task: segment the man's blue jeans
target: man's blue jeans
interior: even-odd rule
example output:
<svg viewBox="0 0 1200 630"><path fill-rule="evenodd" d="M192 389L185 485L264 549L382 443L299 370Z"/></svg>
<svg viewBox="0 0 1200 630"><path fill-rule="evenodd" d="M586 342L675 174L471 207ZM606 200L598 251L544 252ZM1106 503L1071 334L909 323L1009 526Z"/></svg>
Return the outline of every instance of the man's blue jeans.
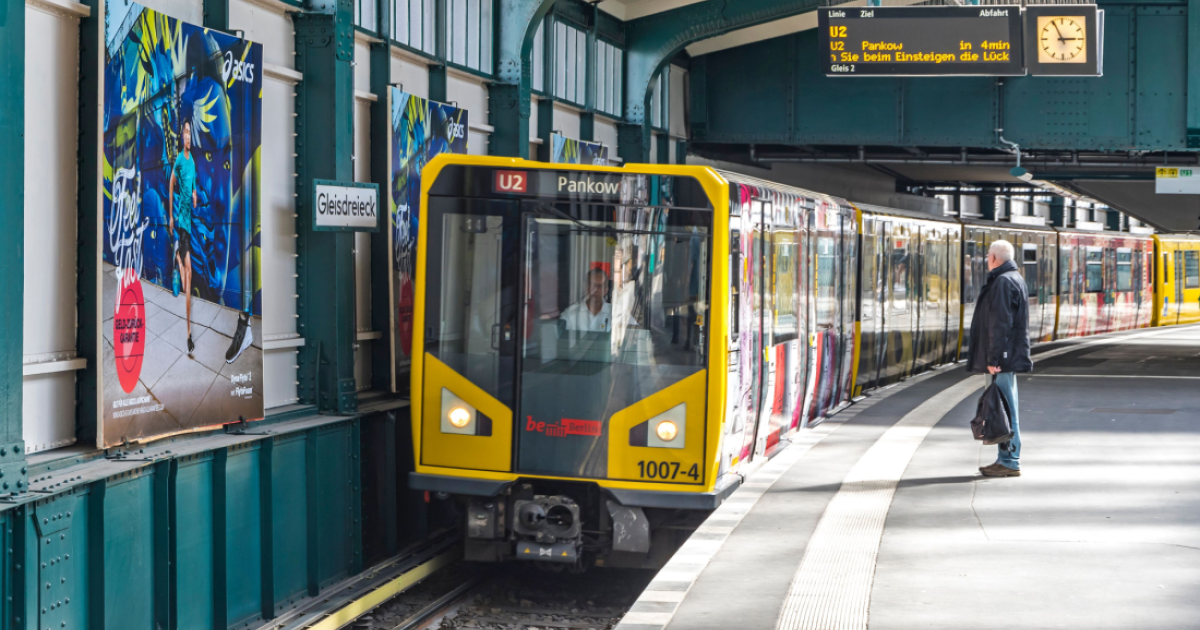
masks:
<svg viewBox="0 0 1200 630"><path fill-rule="evenodd" d="M1016 373L1010 372L1002 372L994 376L995 383L1008 404L1011 416L1010 418L1013 435L1011 441L999 444L997 462L1006 467L1013 470L1020 470L1019 460L1021 443L1020 437L1018 415L1018 399Z"/></svg>

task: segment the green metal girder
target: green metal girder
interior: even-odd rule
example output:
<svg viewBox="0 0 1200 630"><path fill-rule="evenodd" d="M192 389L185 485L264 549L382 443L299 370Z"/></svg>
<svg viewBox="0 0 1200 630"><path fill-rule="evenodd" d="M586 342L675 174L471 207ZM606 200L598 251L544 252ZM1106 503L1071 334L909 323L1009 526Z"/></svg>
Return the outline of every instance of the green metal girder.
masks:
<svg viewBox="0 0 1200 630"><path fill-rule="evenodd" d="M26 47L24 2L6 2L0 9L0 79L7 87L0 95L0 144L8 158L0 158L4 166L0 170L0 251L6 252L0 259L0 281L11 298L6 308L0 309L0 433L0 473L4 480L0 485L0 495L24 490L26 481L24 444L22 439L23 349L23 312L19 299L24 289L24 177L25 77Z"/></svg>
<svg viewBox="0 0 1200 630"><path fill-rule="evenodd" d="M370 137L376 140L370 143L371 181L377 185L380 192L381 208L390 208L391 182L391 154L392 138L390 102L391 84L391 0L376 0L378 22L377 29L378 40L370 43L370 89L377 99L370 104ZM369 234L371 245L371 314L372 330L384 332L383 338L371 343L372 388L376 390L407 392L407 383L394 383L393 337L396 325L392 315L394 306L399 302L392 298L391 239L391 218L389 214L381 230Z"/></svg>
<svg viewBox="0 0 1200 630"><path fill-rule="evenodd" d="M203 27L229 32L229 0L203 0Z"/></svg>
<svg viewBox="0 0 1200 630"><path fill-rule="evenodd" d="M644 162L649 160L650 127L647 121L653 83L664 67L689 44L728 32L812 11L823 4L817 0L708 0L630 21L626 25L625 123L641 126L640 142L632 129L620 132L619 154L627 162ZM759 61L762 66L775 65Z"/></svg>
<svg viewBox="0 0 1200 630"><path fill-rule="evenodd" d="M692 142L734 144L968 147L1003 148L1000 135L1028 150L1135 151L1185 150L1190 148L1188 112L1196 93L1187 87L1200 73L1189 72L1188 57L1183 54L1192 40L1186 2L1104 4L1106 26L1103 77L974 77L906 78L826 77L819 70L816 30L810 30L694 58L691 70L690 132Z"/></svg>
<svg viewBox="0 0 1200 630"><path fill-rule="evenodd" d="M298 390L301 403L317 405L320 411L346 413L358 408L355 376L355 288L354 233L313 230L312 179L353 181L353 12L350 0L338 0L332 13L311 13L295 16L296 48L296 69L305 76L296 89L296 167L298 328L306 342L299 353ZM330 11L331 3L324 2L313 8Z"/></svg>
<svg viewBox="0 0 1200 630"><path fill-rule="evenodd" d="M1200 148L1200 0L1188 0L1187 5L1187 142L1188 148Z"/></svg>
<svg viewBox="0 0 1200 630"><path fill-rule="evenodd" d="M496 71L497 83L489 87L489 120L495 131L489 139L489 154L525 158L529 158L529 123L531 112L531 56L534 36L538 26L556 0L499 0L499 22L496 47L497 53Z"/></svg>

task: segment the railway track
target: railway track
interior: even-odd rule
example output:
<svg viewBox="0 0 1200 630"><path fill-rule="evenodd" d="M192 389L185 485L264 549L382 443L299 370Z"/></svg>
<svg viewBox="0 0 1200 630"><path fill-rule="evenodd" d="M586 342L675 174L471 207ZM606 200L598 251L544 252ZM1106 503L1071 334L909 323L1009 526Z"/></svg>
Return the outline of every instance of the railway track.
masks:
<svg viewBox="0 0 1200 630"><path fill-rule="evenodd" d="M449 566L367 612L345 627L355 630L579 630L591 629L606 630L614 627L653 577L654 571L604 569L578 574L550 572L531 565L515 564L492 566L459 562Z"/></svg>

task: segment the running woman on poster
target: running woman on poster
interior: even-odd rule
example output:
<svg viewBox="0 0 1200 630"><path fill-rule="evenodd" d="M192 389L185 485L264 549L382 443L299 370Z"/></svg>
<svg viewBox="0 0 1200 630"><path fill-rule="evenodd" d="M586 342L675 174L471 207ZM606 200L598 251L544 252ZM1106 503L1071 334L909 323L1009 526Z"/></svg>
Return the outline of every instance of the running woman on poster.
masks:
<svg viewBox="0 0 1200 630"><path fill-rule="evenodd" d="M184 120L181 130L183 149L176 158L169 183L168 199L173 200L169 217L169 233L175 235L175 264L180 276L183 291L186 295L187 348L190 357L194 351L195 347L192 337L192 293L191 289L192 275L192 254L193 249L192 232L192 213L197 204L196 179L196 167L191 155L192 143L190 120Z"/></svg>

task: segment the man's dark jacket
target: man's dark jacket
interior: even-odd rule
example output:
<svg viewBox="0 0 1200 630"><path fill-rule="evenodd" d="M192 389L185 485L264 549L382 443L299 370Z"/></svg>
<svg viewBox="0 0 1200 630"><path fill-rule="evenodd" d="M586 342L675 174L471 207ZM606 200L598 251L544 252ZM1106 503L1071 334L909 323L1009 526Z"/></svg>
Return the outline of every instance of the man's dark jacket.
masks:
<svg viewBox="0 0 1200 630"><path fill-rule="evenodd" d="M1028 329L1028 300L1026 284L1013 261L1007 261L988 273L986 283L978 296L971 325L966 371L974 373L987 373L987 366L999 366L1003 372L1028 372L1032 370Z"/></svg>

